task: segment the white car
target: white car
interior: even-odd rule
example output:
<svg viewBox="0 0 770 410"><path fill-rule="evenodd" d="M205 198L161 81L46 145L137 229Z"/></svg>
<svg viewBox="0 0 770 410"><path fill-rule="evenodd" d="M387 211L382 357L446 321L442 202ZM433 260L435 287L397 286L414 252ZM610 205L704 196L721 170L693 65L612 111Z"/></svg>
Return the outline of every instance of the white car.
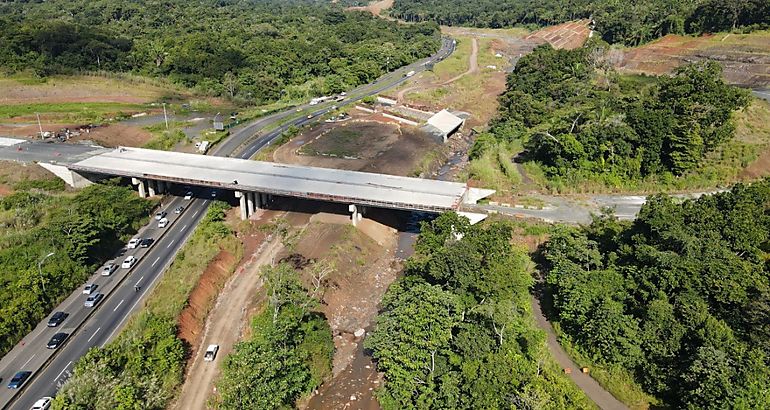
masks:
<svg viewBox="0 0 770 410"><path fill-rule="evenodd" d="M85 307L93 307L95 306L103 299L104 295L100 293L97 293L90 295L86 300L84 304Z"/></svg>
<svg viewBox="0 0 770 410"><path fill-rule="evenodd" d="M95 291L98 286L97 284L91 283L92 284L87 284L84 288L82 292L84 294L90 295Z"/></svg>
<svg viewBox="0 0 770 410"><path fill-rule="evenodd" d="M160 211L155 214L155 219L158 220L162 219L163 218L167 215L167 212L163 211Z"/></svg>
<svg viewBox="0 0 770 410"><path fill-rule="evenodd" d="M184 197L185 200L190 200L192 199L193 193L190 191L186 192L186 193Z"/></svg>
<svg viewBox="0 0 770 410"><path fill-rule="evenodd" d="M219 346L215 344L212 344L208 346L204 355L204 361L213 361L215 358L217 354L219 347Z"/></svg>
<svg viewBox="0 0 770 410"><path fill-rule="evenodd" d="M133 238L128 242L127 247L129 249L136 249L139 244L141 240L141 238Z"/></svg>
<svg viewBox="0 0 770 410"><path fill-rule="evenodd" d="M52 397L44 397L36 401L31 409L34 410L46 410L50 409L52 401Z"/></svg>
<svg viewBox="0 0 770 410"><path fill-rule="evenodd" d="M108 276L115 272L118 268L117 264L113 262L110 262L104 266L101 275L104 276Z"/></svg>
<svg viewBox="0 0 770 410"><path fill-rule="evenodd" d="M137 258L135 256L131 255L125 259L121 265L121 268L128 269L132 268L137 262Z"/></svg>
<svg viewBox="0 0 770 410"><path fill-rule="evenodd" d="M167 218L163 218L158 221L158 228L164 228L168 225L169 221Z"/></svg>

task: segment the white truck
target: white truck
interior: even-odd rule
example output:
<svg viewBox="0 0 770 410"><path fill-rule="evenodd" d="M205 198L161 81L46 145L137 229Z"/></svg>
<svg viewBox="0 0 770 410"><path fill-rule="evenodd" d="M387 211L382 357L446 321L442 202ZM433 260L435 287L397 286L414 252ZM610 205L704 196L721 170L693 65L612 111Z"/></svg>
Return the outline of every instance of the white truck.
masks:
<svg viewBox="0 0 770 410"><path fill-rule="evenodd" d="M212 344L208 346L204 355L204 361L213 361L215 358L217 354L219 347L219 346L215 344Z"/></svg>
<svg viewBox="0 0 770 410"><path fill-rule="evenodd" d="M405 75L405 77L410 77L414 75L415 75L415 71L413 70L408 72Z"/></svg>

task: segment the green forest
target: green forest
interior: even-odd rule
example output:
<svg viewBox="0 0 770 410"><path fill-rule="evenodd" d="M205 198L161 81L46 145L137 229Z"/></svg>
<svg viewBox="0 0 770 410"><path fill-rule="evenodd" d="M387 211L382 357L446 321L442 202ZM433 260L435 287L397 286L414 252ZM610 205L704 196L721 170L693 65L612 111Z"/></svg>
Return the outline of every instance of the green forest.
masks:
<svg viewBox="0 0 770 410"><path fill-rule="evenodd" d="M16 186L17 192L0 199L0 354L4 355L63 299L84 283L97 267L123 245L128 236L136 232L141 223L146 220L152 205L150 201L138 198L130 188L106 184L93 185L74 194L62 193L64 186L61 180L24 181Z"/></svg>
<svg viewBox="0 0 770 410"><path fill-rule="evenodd" d="M583 180L598 180L609 186L618 186L652 176L665 180L678 177L700 166L706 155L734 137L733 112L747 106L751 100L748 92L723 83L721 66L713 61L682 66L671 76L651 77L620 76L606 61L607 44L600 41L590 41L585 47L573 50L555 50L548 45L541 46L520 60L508 78L506 90L501 96L498 114L491 124L490 134L479 137L470 153L471 158L478 158L497 143L521 143L525 149L520 159L538 164L549 179L568 184Z"/></svg>
<svg viewBox="0 0 770 410"><path fill-rule="evenodd" d="M637 45L670 34L695 34L739 29L746 30L769 27L770 23L770 1L764 0L655 0L639 2L621 2L613 0L441 0L396 0L390 12L392 16L408 21L434 21L443 25L458 25L497 28L525 25L536 27L552 25L583 18L592 18L595 23L595 28L607 42Z"/></svg>
<svg viewBox="0 0 770 410"><path fill-rule="evenodd" d="M454 213L446 213L428 223L423 223L413 256L407 261L405 275L390 287L382 302L382 312L377 319L376 330L364 341L385 377L385 387L377 393L383 409L432 408L457 409L531 408L565 409L593 408L588 400L552 361L545 345L545 334L535 327L530 309L529 287L533 284L528 268L529 258L524 250L513 249L510 242L513 229L503 221L470 226L467 219Z"/></svg>
<svg viewBox="0 0 770 410"><path fill-rule="evenodd" d="M682 202L663 195L651 196L634 222L619 222L610 213L596 218L591 225L580 228L564 228L554 233L542 249L543 265L558 321L570 340L595 361L607 365L619 365L631 372L644 389L672 408L728 408L765 409L770 407L770 266L767 259L770 246L770 179L750 185L738 185L729 191Z"/></svg>
<svg viewBox="0 0 770 410"><path fill-rule="evenodd" d="M252 320L252 337L236 345L225 361L221 380L218 384L219 396L217 406L221 409L268 409L293 408L297 399L312 392L326 379L330 377L334 346L331 329L324 315L315 310L319 303L314 294L308 292L303 286L298 272L290 264L282 263L276 266L266 266L262 271L267 283L268 306Z"/></svg>
<svg viewBox="0 0 770 410"><path fill-rule="evenodd" d="M246 103L264 103L284 98L295 98L339 92L371 81L384 73L433 53L439 48L439 35L436 23L405 25L377 18L362 12L347 12L329 3L309 0L205 0L193 2L178 0L117 1L113 0L53 0L44 2L1 2L0 10L0 68L10 72L31 70L39 75L101 70L129 72L152 76L163 76L208 95L224 96Z"/></svg>

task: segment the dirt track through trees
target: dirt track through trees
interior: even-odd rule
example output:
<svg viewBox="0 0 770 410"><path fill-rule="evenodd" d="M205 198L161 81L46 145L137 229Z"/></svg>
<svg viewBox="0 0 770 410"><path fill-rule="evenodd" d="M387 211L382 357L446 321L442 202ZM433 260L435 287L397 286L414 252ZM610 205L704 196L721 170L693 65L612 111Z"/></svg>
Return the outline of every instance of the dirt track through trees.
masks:
<svg viewBox="0 0 770 410"><path fill-rule="evenodd" d="M219 294L216 304L207 317L205 331L186 377L179 400L173 408L183 410L206 409L208 399L215 392L214 381L220 373L223 360L240 338L244 326L248 324L248 308L264 282L259 272L261 266L269 264L282 248L281 238L272 237L267 239L246 264L238 269ZM217 344L221 347L214 362L202 361L202 353L208 344Z"/></svg>

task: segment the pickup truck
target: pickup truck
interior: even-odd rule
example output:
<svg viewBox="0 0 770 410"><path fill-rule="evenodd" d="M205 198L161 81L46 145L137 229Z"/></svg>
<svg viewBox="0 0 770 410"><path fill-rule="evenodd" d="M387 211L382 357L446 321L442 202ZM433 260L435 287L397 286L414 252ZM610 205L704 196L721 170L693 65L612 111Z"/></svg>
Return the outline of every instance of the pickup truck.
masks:
<svg viewBox="0 0 770 410"><path fill-rule="evenodd" d="M219 346L215 344L212 344L208 346L204 355L204 361L213 361L215 358L219 348Z"/></svg>

